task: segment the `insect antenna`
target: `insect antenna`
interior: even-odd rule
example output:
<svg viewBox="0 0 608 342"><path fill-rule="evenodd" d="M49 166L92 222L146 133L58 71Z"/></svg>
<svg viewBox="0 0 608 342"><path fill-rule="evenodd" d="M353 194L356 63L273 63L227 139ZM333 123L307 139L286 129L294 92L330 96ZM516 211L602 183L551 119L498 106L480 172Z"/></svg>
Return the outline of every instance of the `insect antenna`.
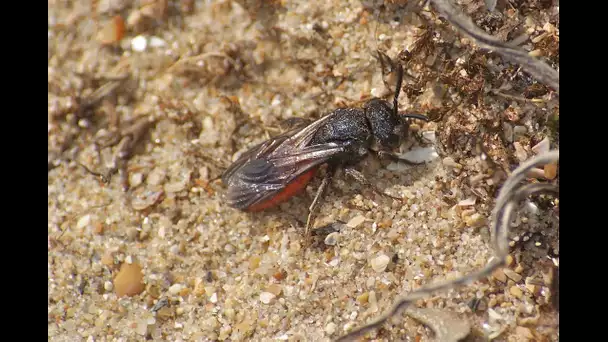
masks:
<svg viewBox="0 0 608 342"><path fill-rule="evenodd" d="M404 73L402 65L398 62L396 63L392 63L397 65L397 78L396 87L395 91L393 108L395 115L398 115L398 99L401 91L403 78L403 73Z"/></svg>

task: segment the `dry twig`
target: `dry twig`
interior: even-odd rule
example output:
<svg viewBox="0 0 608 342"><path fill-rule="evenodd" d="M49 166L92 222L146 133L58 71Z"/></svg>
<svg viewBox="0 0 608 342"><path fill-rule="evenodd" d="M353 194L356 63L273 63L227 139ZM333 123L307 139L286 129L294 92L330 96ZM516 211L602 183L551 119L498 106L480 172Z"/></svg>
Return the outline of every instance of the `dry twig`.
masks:
<svg viewBox="0 0 608 342"><path fill-rule="evenodd" d="M338 341L352 340L375 328L379 327L392 317L417 300L436 292L450 289L471 283L481 278L489 275L498 268L504 265L509 250L508 241L508 229L513 217L514 211L518 203L525 198L535 193L548 192L558 195L558 188L555 184L543 183L534 183L520 186L521 181L525 179L528 172L535 167L557 161L559 157L559 151L552 151L537 156L527 161L514 170L502 187L496 202L491 226L492 242L496 254L485 267L480 270L472 272L465 276L452 280L439 282L425 286L414 292L398 298L389 310L374 320L354 330L342 337Z"/></svg>

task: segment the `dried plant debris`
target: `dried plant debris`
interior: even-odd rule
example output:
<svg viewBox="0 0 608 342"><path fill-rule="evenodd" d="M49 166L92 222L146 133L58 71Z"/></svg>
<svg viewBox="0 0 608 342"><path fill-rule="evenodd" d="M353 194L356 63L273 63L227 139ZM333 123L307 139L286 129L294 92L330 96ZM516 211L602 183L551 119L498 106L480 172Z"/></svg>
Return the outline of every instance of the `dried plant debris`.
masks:
<svg viewBox="0 0 608 342"><path fill-rule="evenodd" d="M508 43L505 43L486 33L475 25L470 18L465 15L457 8L453 4L450 0L430 0L438 12L445 16L446 19L459 30L476 41L482 47L494 51L499 54L504 58L520 65L521 67L540 81L551 87L559 94L559 73L544 62L532 56L528 53Z"/></svg>
<svg viewBox="0 0 608 342"><path fill-rule="evenodd" d="M423 297L428 296L439 291L445 291L457 287L469 284L488 275L505 264L509 250L509 243L508 239L509 227L513 219L515 209L520 202L531 195L541 193L551 193L555 195L559 193L558 186L550 183L531 183L523 185L521 183L527 176L530 170L538 166L559 161L559 151L551 151L530 159L515 169L503 185L496 201L491 227L492 241L496 254L482 270L472 272L465 276L452 280L443 281L427 285L405 296L398 298L387 312L363 326L356 328L342 337L337 341L345 341L354 339L373 329L378 328L390 318Z"/></svg>

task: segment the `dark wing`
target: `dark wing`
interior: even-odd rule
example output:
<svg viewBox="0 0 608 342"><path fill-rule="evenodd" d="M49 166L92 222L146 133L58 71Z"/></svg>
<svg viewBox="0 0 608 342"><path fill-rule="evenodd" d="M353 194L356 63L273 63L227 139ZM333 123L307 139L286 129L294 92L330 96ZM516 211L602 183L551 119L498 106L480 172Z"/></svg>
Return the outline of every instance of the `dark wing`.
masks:
<svg viewBox="0 0 608 342"><path fill-rule="evenodd" d="M272 153L274 150L288 139L303 129L305 125L301 123L292 125L291 129L286 132L271 138L261 143L254 146L239 156L239 158L235 161L226 169L222 175L222 183L227 184L229 178L240 168L252 160L257 159L264 158ZM306 124L306 121L302 122Z"/></svg>
<svg viewBox="0 0 608 342"><path fill-rule="evenodd" d="M277 193L285 188L291 181L313 168L326 162L332 157L344 151L344 147L335 143L308 146L317 130L331 114L316 121L302 129L293 130L258 145L246 152L226 170L222 178L224 183L228 185L227 199L230 205L239 209L244 209L273 197Z"/></svg>
<svg viewBox="0 0 608 342"><path fill-rule="evenodd" d="M228 180L227 201L233 207L243 210L256 204L272 198L300 175L326 162L333 156L345 151L344 146L336 143L329 143L306 147L302 149L270 158L252 159L234 172Z"/></svg>

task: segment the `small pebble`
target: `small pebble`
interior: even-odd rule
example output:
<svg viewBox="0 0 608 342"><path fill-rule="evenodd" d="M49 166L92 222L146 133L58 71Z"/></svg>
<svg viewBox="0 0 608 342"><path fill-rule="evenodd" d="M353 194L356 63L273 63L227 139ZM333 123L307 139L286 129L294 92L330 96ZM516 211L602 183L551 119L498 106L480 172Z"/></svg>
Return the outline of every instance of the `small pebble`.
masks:
<svg viewBox="0 0 608 342"><path fill-rule="evenodd" d="M282 287L280 285L276 284L270 284L266 289L266 291L271 293L275 295L275 296L279 296L282 291Z"/></svg>
<svg viewBox="0 0 608 342"><path fill-rule="evenodd" d="M513 256L509 254L510 255L507 255L505 263L507 264L505 265L509 267L513 264L514 260Z"/></svg>
<svg viewBox="0 0 608 342"><path fill-rule="evenodd" d="M517 286L512 286L509 290L510 294L519 299L521 299L523 295L523 291Z"/></svg>
<svg viewBox="0 0 608 342"><path fill-rule="evenodd" d="M522 280L522 276L519 274L510 269L506 268L504 270L504 274L515 282L519 282Z"/></svg>
<svg viewBox="0 0 608 342"><path fill-rule="evenodd" d="M179 293L182 289L183 285L181 284L173 284L169 289L169 293L173 295L178 295Z"/></svg>
<svg viewBox="0 0 608 342"><path fill-rule="evenodd" d="M329 322L325 327L325 333L328 335L333 335L335 333L336 329L336 324L332 322Z"/></svg>
<svg viewBox="0 0 608 342"><path fill-rule="evenodd" d="M549 163L551 164L546 164L544 167L544 177L550 180L555 179L557 175L557 164L555 163Z"/></svg>
<svg viewBox="0 0 608 342"><path fill-rule="evenodd" d="M101 258L101 263L106 266L113 266L114 264L114 259L111 253L105 253Z"/></svg>
<svg viewBox="0 0 608 342"><path fill-rule="evenodd" d="M371 260L371 267L377 272L382 272L387 268L389 261L390 263L390 258L386 255L383 254Z"/></svg>
<svg viewBox="0 0 608 342"><path fill-rule="evenodd" d="M148 43L147 38L141 35L138 35L131 40L131 49L134 51L138 52L142 52L146 50Z"/></svg>
<svg viewBox="0 0 608 342"><path fill-rule="evenodd" d="M136 187L142 183L143 181L143 174L141 173L137 173L137 172L135 173L131 173L129 176L129 183L131 187Z"/></svg>
<svg viewBox="0 0 608 342"><path fill-rule="evenodd" d="M360 295L356 298L357 302L359 302L361 304L366 304L368 301L369 297L369 293L367 292L364 293Z"/></svg>
<svg viewBox="0 0 608 342"><path fill-rule="evenodd" d="M517 326L515 329L515 333L520 336L525 338L528 339L534 340L535 338L532 332L529 328L520 326Z"/></svg>
<svg viewBox="0 0 608 342"><path fill-rule="evenodd" d="M443 165L447 167L460 168L462 167L462 165L458 163L455 162L453 158L449 157L447 157L443 159Z"/></svg>
<svg viewBox="0 0 608 342"><path fill-rule="evenodd" d="M78 220L77 225L76 224L77 229L82 229L86 227L90 224L91 220L91 215L85 215Z"/></svg>
<svg viewBox="0 0 608 342"><path fill-rule="evenodd" d="M108 281L107 280L104 284L104 289L109 292L113 290L113 286L112 282Z"/></svg>
<svg viewBox="0 0 608 342"><path fill-rule="evenodd" d="M363 215L359 215L355 217L348 221L347 226L351 228L356 228L360 225L365 221L365 217Z"/></svg>
<svg viewBox="0 0 608 342"><path fill-rule="evenodd" d="M334 232L329 234L328 234L325 239L324 242L326 245L332 246L337 244L337 240L339 236L339 234L338 232Z"/></svg>
<svg viewBox="0 0 608 342"><path fill-rule="evenodd" d="M125 32L125 25L124 21L120 15L117 15L107 22L97 34L97 39L101 44L106 45L112 44L117 42L121 40L124 36Z"/></svg>
<svg viewBox="0 0 608 342"><path fill-rule="evenodd" d="M119 272L114 280L114 286L116 293L118 297L127 296L134 296L144 291L145 287L143 282L143 278L142 269L140 265L136 263L123 263Z"/></svg>
<svg viewBox="0 0 608 342"><path fill-rule="evenodd" d="M273 293L267 292L262 292L260 295L260 301L265 304L270 304L276 297Z"/></svg>
<svg viewBox="0 0 608 342"><path fill-rule="evenodd" d="M214 292L210 297L209 300L210 302L215 304L215 302L216 304L218 299L217 297L217 293Z"/></svg>
<svg viewBox="0 0 608 342"><path fill-rule="evenodd" d="M471 206L475 204L476 203L476 199L475 197L471 197L464 200L462 200L458 202L458 206Z"/></svg>
<svg viewBox="0 0 608 342"><path fill-rule="evenodd" d="M498 269L492 273L493 278L503 283L506 283L507 279L503 269L501 268L499 269Z"/></svg>

